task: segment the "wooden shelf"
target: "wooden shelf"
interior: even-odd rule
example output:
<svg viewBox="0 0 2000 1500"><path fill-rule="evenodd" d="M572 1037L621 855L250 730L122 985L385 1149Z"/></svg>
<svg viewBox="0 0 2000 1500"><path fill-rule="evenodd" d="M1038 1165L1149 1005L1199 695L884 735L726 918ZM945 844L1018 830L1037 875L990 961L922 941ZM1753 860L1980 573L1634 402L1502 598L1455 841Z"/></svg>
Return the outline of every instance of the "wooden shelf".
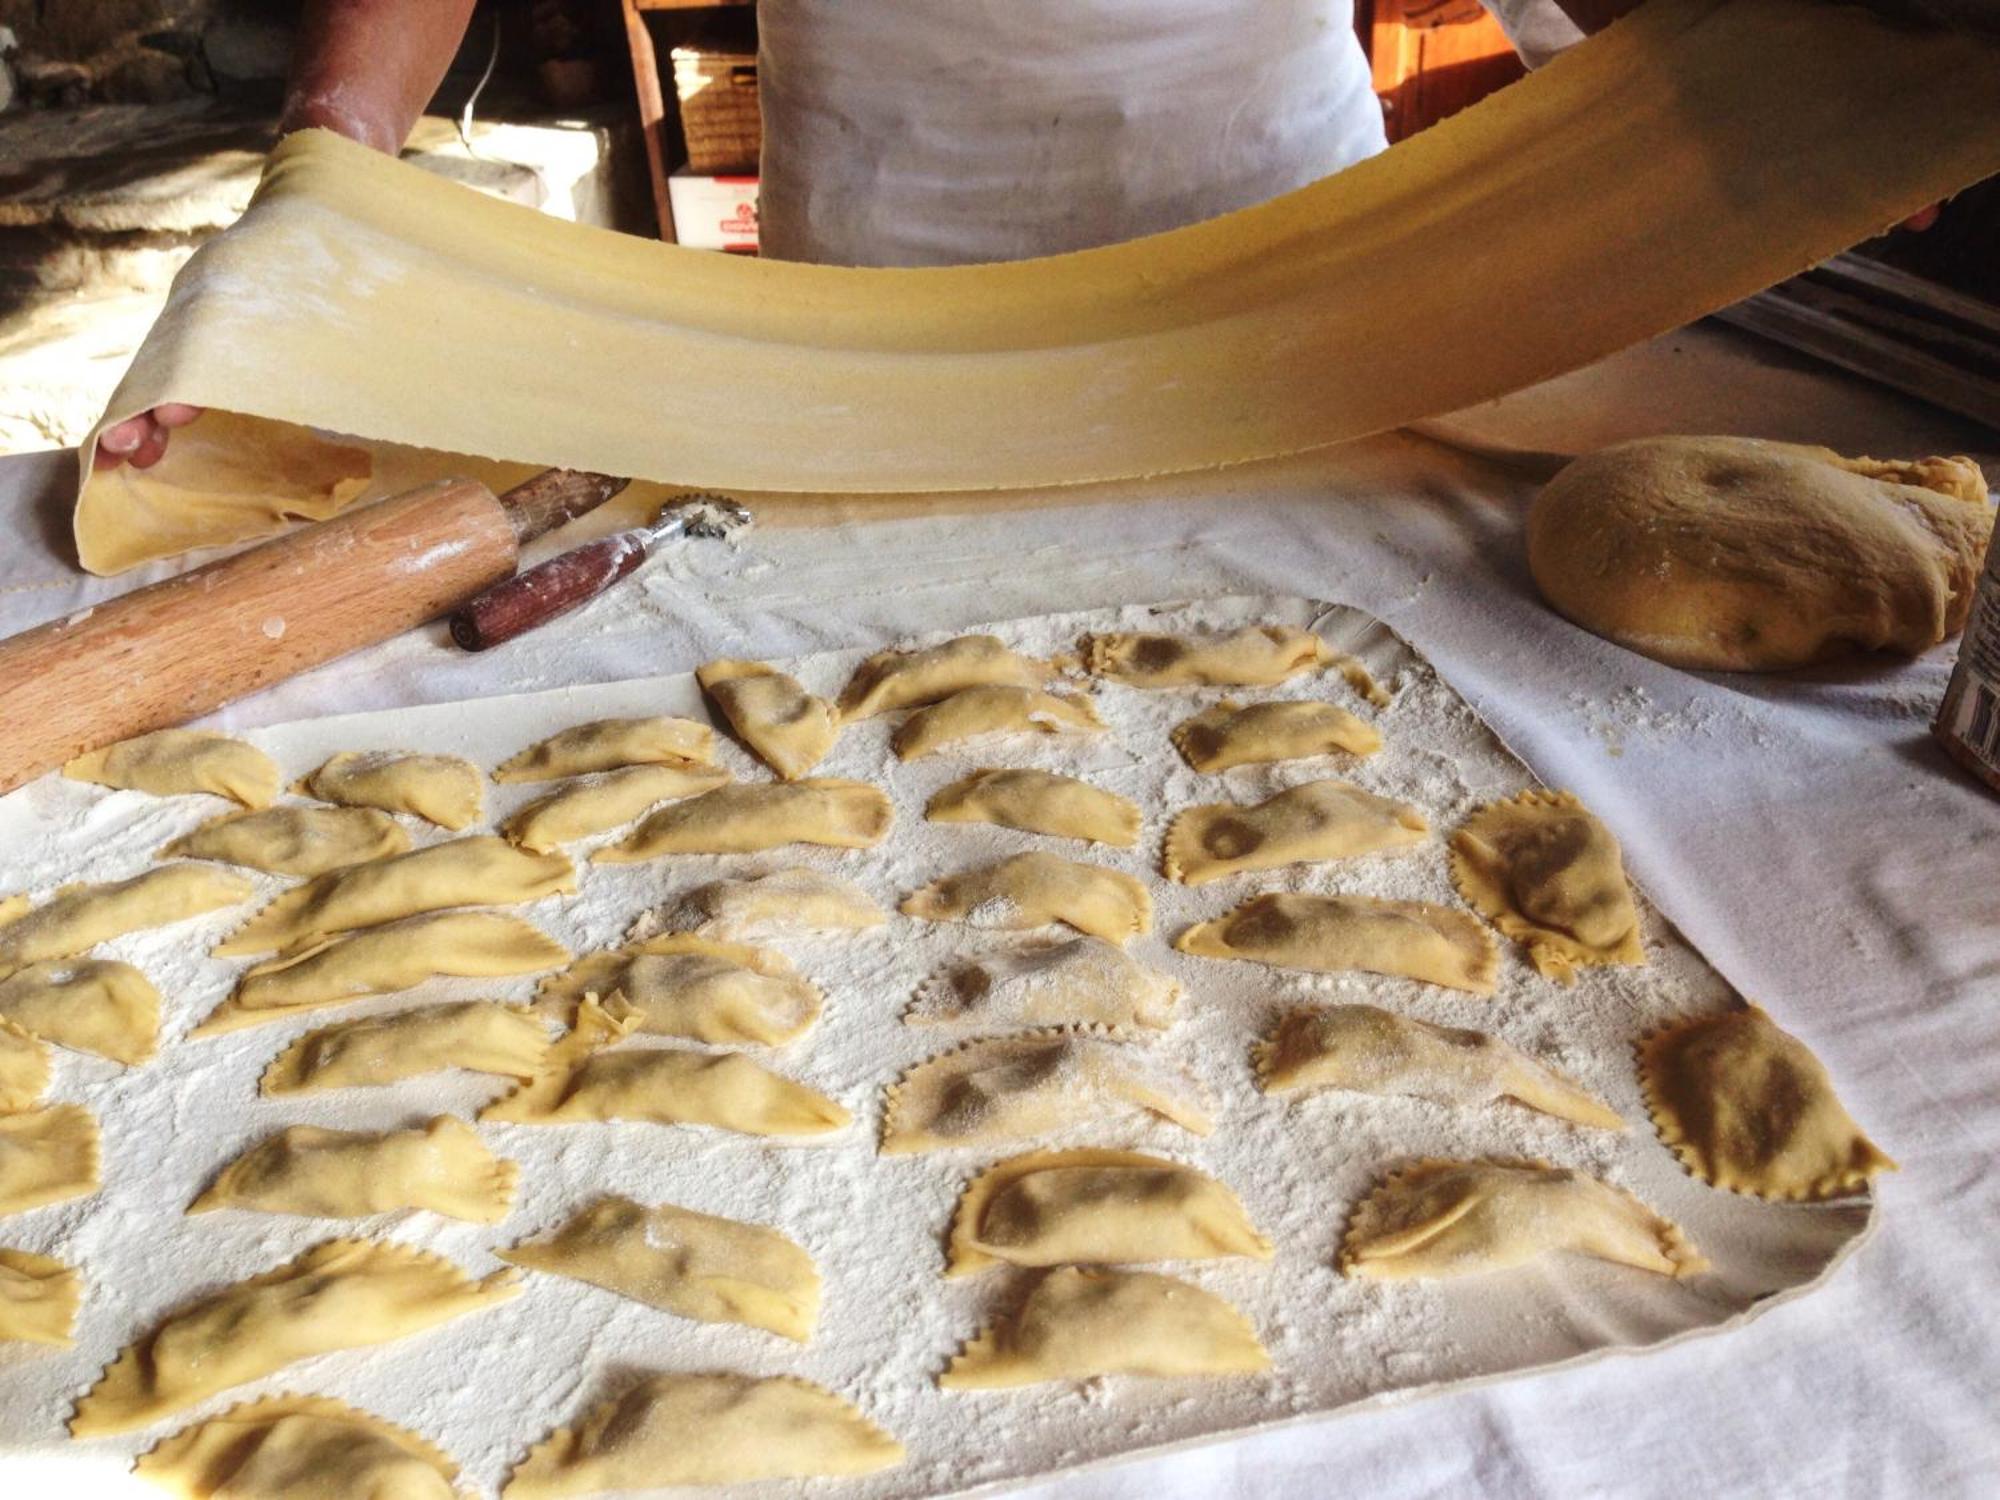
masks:
<svg viewBox="0 0 2000 1500"><path fill-rule="evenodd" d="M732 9L754 5L755 0L621 0L633 70L638 109L661 240L670 243L678 242L667 184L669 170L663 138L666 104L656 51L646 17L650 13Z"/></svg>

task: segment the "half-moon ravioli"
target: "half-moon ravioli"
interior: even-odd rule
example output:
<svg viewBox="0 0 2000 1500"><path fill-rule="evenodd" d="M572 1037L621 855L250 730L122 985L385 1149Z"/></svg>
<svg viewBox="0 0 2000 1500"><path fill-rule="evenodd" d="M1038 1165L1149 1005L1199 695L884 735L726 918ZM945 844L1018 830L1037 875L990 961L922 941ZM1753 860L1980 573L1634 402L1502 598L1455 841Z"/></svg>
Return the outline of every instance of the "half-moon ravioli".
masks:
<svg viewBox="0 0 2000 1500"><path fill-rule="evenodd" d="M1154 1273L1064 1267L1049 1272L1035 1284L1018 1310L971 1339L938 1380L948 1390L1000 1389L1052 1381L1081 1381L1116 1374L1161 1377L1211 1376L1255 1373L1269 1368L1269 1357L1248 1320L1228 1302L1190 1283Z"/></svg>
<svg viewBox="0 0 2000 1500"><path fill-rule="evenodd" d="M563 853L529 853L489 834L429 846L392 858L325 874L279 895L211 951L217 956L261 953L290 947L308 940L451 907L521 904L576 890L576 869Z"/></svg>
<svg viewBox="0 0 2000 1500"><path fill-rule="evenodd" d="M458 1468L447 1456L419 1435L329 1397L285 1394L241 1404L171 1435L137 1460L133 1473L185 1500L461 1500L453 1484Z"/></svg>
<svg viewBox="0 0 2000 1500"><path fill-rule="evenodd" d="M1278 701L1243 704L1233 699L1224 699L1179 724L1170 734L1173 744L1191 768L1211 775L1241 765L1272 763L1342 752L1363 757L1378 753L1383 743L1380 732L1345 709L1320 701Z"/></svg>
<svg viewBox="0 0 2000 1500"><path fill-rule="evenodd" d="M1151 930L1152 913L1150 893L1140 881L1121 872L1040 852L1029 852L937 880L906 897L900 908L905 914L933 921L950 921L997 930L1027 930L1059 923L1118 944Z"/></svg>
<svg viewBox="0 0 2000 1500"><path fill-rule="evenodd" d="M292 1125L250 1147L221 1171L211 1185L188 1208L189 1215L231 1209L327 1218L351 1218L418 1209L477 1223L498 1223L511 1208L519 1176L517 1163L496 1158L469 1123L440 1114L419 1128L383 1132L349 1131L306 1125Z"/></svg>
<svg viewBox="0 0 2000 1500"><path fill-rule="evenodd" d="M451 755L376 750L337 752L299 784L299 790L324 802L410 814L453 832L480 821L484 805L484 777L470 761Z"/></svg>
<svg viewBox="0 0 2000 1500"><path fill-rule="evenodd" d="M1767 1199L1818 1200L1863 1191L1872 1176L1897 1165L1867 1138L1837 1098L1826 1070L1804 1043L1780 1029L1760 1007L1751 1007L1666 1028L1645 1039L1638 1048L1640 1080L1658 1133L1692 1174L1716 1187Z"/></svg>
<svg viewBox="0 0 2000 1500"><path fill-rule="evenodd" d="M782 778L793 781L806 775L831 749L839 730L833 705L806 692L794 678L756 661L720 659L697 668L696 678L744 743Z"/></svg>
<svg viewBox="0 0 2000 1500"><path fill-rule="evenodd" d="M27 1342L67 1347L72 1343L71 1332L83 1289L81 1274L52 1257L16 1249L0 1248L0 1342Z"/></svg>
<svg viewBox="0 0 2000 1500"><path fill-rule="evenodd" d="M1412 805L1376 795L1343 780L1327 779L1290 788L1252 806L1221 804L1194 806L1179 813L1170 825L1163 845L1162 873L1179 884L1198 885L1241 872L1270 870L1293 864L1326 861L1413 847L1426 839L1430 828L1421 810Z"/></svg>
<svg viewBox="0 0 2000 1500"><path fill-rule="evenodd" d="M810 1341L820 1306L820 1276L806 1250L773 1229L665 1204L649 1207L624 1197L608 1196L588 1206L547 1237L495 1253L512 1264L577 1279L671 1313L697 1321L734 1323L765 1330L801 1343Z"/></svg>
<svg viewBox="0 0 2000 1500"><path fill-rule="evenodd" d="M994 1144L1044 1135L1082 1125L1159 1118L1199 1135L1208 1135L1214 1127L1199 1085L1186 1073L1136 1044L1092 1028L1042 1030L976 1040L912 1066L886 1093L881 1151L885 1155Z"/></svg>
<svg viewBox="0 0 2000 1500"><path fill-rule="evenodd" d="M1359 971L1419 980L1482 995L1494 992L1498 964L1494 943L1483 927L1468 913L1431 903L1346 895L1268 893L1250 898L1223 917L1191 926L1174 941L1177 950L1198 956L1252 961L1280 967L1328 973Z"/></svg>
<svg viewBox="0 0 2000 1500"><path fill-rule="evenodd" d="M49 1050L45 1043L17 1024L0 1016L0 1115L29 1109L40 1099L48 1084L50 1073Z"/></svg>
<svg viewBox="0 0 2000 1500"><path fill-rule="evenodd" d="M1579 1171L1533 1162L1423 1160L1388 1175L1354 1208L1338 1257L1345 1276L1386 1281L1451 1277L1512 1268L1553 1252L1576 1253L1671 1277L1691 1276L1708 1266L1677 1227L1625 1192Z"/></svg>
<svg viewBox="0 0 2000 1500"><path fill-rule="evenodd" d="M1644 964L1638 913L1615 836L1570 793L1531 790L1478 808L1451 838L1453 877L1462 896L1505 935L1524 944L1538 972L1562 984L1573 982L1577 966Z"/></svg>
<svg viewBox="0 0 2000 1500"><path fill-rule="evenodd" d="M146 734L76 757L64 765L63 774L72 779L160 795L210 793L257 809L269 805L277 793L279 769L266 753L244 742L213 731L169 729Z"/></svg>
<svg viewBox="0 0 2000 1500"><path fill-rule="evenodd" d="M682 918L696 923L692 930L698 935L721 940L738 940L803 932L833 933L859 931L882 926L888 916L869 894L850 881L805 868L789 868L749 877L718 880L690 891L670 910L673 926ZM652 935L635 930L633 937Z"/></svg>
<svg viewBox="0 0 2000 1500"><path fill-rule="evenodd" d="M587 956L539 984L535 1009L568 1024L587 995L603 1001L620 994L638 1017L638 1031L725 1045L782 1045L804 1034L817 1020L824 1002L820 991L799 976L786 958L771 950L684 934L667 934Z"/></svg>
<svg viewBox="0 0 2000 1500"><path fill-rule="evenodd" d="M1233 1257L1270 1258L1271 1243L1253 1227L1236 1195L1212 1177L1184 1164L1135 1152L1082 1148L1034 1151L996 1163L971 1180L960 1200L947 1243L947 1277L965 1276L998 1264L1039 1267L1067 1264L1112 1264Z"/></svg>
<svg viewBox="0 0 2000 1500"><path fill-rule="evenodd" d="M574 726L526 748L496 768L492 778L498 783L542 781L593 773L636 764L708 764L714 759L714 733L707 725L676 717L611 718Z"/></svg>
<svg viewBox="0 0 2000 1500"><path fill-rule="evenodd" d="M61 1103L0 1117L0 1215L16 1213L94 1193L100 1185L100 1142L96 1120L84 1107L73 1103Z"/></svg>
<svg viewBox="0 0 2000 1500"><path fill-rule="evenodd" d="M1477 1105L1506 1098L1545 1114L1594 1128L1623 1129L1625 1122L1614 1110L1558 1073L1503 1040L1475 1030L1436 1026L1363 1003L1291 1010L1252 1052L1259 1085L1267 1094L1288 1094L1321 1087L1384 1095L1409 1095L1451 1105Z"/></svg>
<svg viewBox="0 0 2000 1500"><path fill-rule="evenodd" d="M129 933L169 925L240 903L251 895L254 888L248 878L197 863L166 865L119 882L62 886L47 903L0 927L0 976L34 963L77 955L96 945Z"/></svg>
<svg viewBox="0 0 2000 1500"><path fill-rule="evenodd" d="M527 1080L541 1066L549 1047L547 1030L542 1020L525 1008L486 1000L425 1006L389 1015L365 1017L316 1029L298 1038L272 1061L261 1078L260 1092L273 1095L387 1085L407 1078L454 1068Z"/></svg>
<svg viewBox="0 0 2000 1500"><path fill-rule="evenodd" d="M877 786L861 781L836 778L812 778L795 782L725 786L653 812L626 840L596 851L593 860L609 864L651 859L674 853L755 853L797 843L849 849L874 847L885 838L892 819L891 802Z"/></svg>
<svg viewBox="0 0 2000 1500"><path fill-rule="evenodd" d="M931 704L968 689L990 686L1038 687L1055 674L1054 662L1021 656L994 636L978 634L958 637L931 648L893 649L875 653L859 664L839 696L838 707L841 723L854 722L889 711Z"/></svg>
<svg viewBox="0 0 2000 1500"><path fill-rule="evenodd" d="M29 966L0 981L0 1016L49 1042L130 1065L143 1063L156 1053L161 1004L157 990L138 968L118 960L51 960Z"/></svg>
<svg viewBox="0 0 2000 1500"><path fill-rule="evenodd" d="M510 1269L476 1281L443 1257L405 1245L342 1238L328 1241L263 1274L224 1288L172 1312L149 1334L127 1347L76 1405L68 1430L78 1438L130 1431L314 1355L387 1343L518 1296L519 1273Z"/></svg>
<svg viewBox="0 0 2000 1500"><path fill-rule="evenodd" d="M1082 695L1054 693L1035 687L999 685L969 688L909 715L891 737L891 748L900 760L917 759L969 741L1002 734L1082 735L1103 733L1105 726L1090 699Z"/></svg>
<svg viewBox="0 0 2000 1500"><path fill-rule="evenodd" d="M1139 964L1114 943L1083 935L1065 942L1038 945L952 962L921 984L904 1019L912 1024L973 1023L992 1029L1077 1024L1164 1029L1171 1024L1181 988L1173 978Z"/></svg>
<svg viewBox="0 0 2000 1500"><path fill-rule="evenodd" d="M159 850L159 857L208 860L277 874L310 877L356 864L404 853L411 847L408 834L387 814L364 807L286 807L231 813L205 823Z"/></svg>
<svg viewBox="0 0 2000 1500"><path fill-rule="evenodd" d="M571 779L547 795L528 803L509 818L502 829L511 841L530 851L549 852L564 843L600 834L630 823L661 803L691 797L727 784L733 778L725 768L708 766L648 764L621 768Z"/></svg>
<svg viewBox="0 0 2000 1500"><path fill-rule="evenodd" d="M531 1450L501 1490L502 1500L552 1500L666 1486L721 1485L760 1480L850 1476L874 1472L903 1462L904 1447L841 1397L798 1377L703 1373L655 1375L590 1411L578 1425L561 1430Z"/></svg>
<svg viewBox="0 0 2000 1500"><path fill-rule="evenodd" d="M1086 636L1081 643L1086 666L1090 674L1144 689L1193 686L1271 686L1329 663L1335 656L1316 632L1293 626L1267 625L1206 634L1103 633Z"/></svg>
<svg viewBox="0 0 2000 1500"><path fill-rule="evenodd" d="M1129 799L1069 776L1031 769L981 769L933 793L924 812L928 821L944 823L987 823L1032 833L1128 848L1136 842L1141 824L1140 808Z"/></svg>

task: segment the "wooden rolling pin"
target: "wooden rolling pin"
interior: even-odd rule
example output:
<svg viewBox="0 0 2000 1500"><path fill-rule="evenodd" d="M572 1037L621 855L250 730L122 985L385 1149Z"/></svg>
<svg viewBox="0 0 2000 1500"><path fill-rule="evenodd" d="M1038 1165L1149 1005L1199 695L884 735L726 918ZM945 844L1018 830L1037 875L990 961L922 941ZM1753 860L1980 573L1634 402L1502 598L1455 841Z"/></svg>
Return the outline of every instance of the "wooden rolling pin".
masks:
<svg viewBox="0 0 2000 1500"><path fill-rule="evenodd" d="M236 699L437 617L515 570L520 546L617 495L628 481L576 471L550 470L499 496L473 480L446 480L378 502L0 641L0 794L101 745L198 717Z"/></svg>

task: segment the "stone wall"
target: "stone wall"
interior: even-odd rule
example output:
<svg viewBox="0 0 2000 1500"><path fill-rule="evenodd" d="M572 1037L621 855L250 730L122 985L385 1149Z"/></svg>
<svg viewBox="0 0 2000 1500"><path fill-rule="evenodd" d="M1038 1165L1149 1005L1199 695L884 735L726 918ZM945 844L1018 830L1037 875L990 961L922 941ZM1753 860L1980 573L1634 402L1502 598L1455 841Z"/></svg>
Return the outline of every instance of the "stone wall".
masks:
<svg viewBox="0 0 2000 1500"><path fill-rule="evenodd" d="M0 93L11 93L11 107L72 107L91 102L160 103L199 95L274 88L285 72L296 0L0 0L0 25L12 33L13 44L3 60L9 78L0 82Z"/></svg>

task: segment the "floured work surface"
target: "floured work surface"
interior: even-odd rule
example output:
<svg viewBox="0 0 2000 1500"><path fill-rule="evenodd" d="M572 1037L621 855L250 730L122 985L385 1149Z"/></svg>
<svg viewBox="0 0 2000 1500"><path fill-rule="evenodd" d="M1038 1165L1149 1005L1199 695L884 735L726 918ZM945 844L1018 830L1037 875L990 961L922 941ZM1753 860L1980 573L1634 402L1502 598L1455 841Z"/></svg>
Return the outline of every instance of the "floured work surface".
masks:
<svg viewBox="0 0 2000 1500"><path fill-rule="evenodd" d="M903 764L887 750L895 714L851 724L816 774L870 780L890 791L897 821L881 847L580 865L581 892L512 908L580 953L620 944L635 917L719 877L800 866L852 878L887 908L936 877L1036 847L1138 876L1155 901L1155 928L1127 951L1185 987L1173 1024L1151 1048L1194 1074L1211 1096L1216 1129L1202 1139L1159 1121L971 1150L878 1156L883 1088L912 1064L983 1030L905 1025L911 993L948 960L1017 949L1036 937L895 916L872 931L756 939L784 952L827 997L823 1018L797 1042L751 1056L845 1104L855 1123L804 1146L650 1123L477 1127L488 1149L521 1165L521 1199L497 1226L412 1214L349 1221L183 1210L243 1148L290 1124L404 1130L442 1112L468 1118L509 1086L483 1074L435 1074L376 1089L259 1097L267 1062L308 1029L446 1000L529 997L536 979L454 980L210 1038L186 1036L227 994L244 961L203 956L250 906L103 946L149 973L165 998L161 1055L134 1070L62 1051L49 1098L85 1104L103 1124L105 1187L93 1196L0 1219L0 1244L53 1256L81 1269L87 1285L73 1350L0 1345L0 1482L89 1474L107 1487L131 1456L189 1421L280 1390L334 1396L417 1431L457 1459L480 1492L491 1493L527 1449L645 1372L722 1370L804 1376L840 1394L908 1446L903 1466L822 1488L867 1497L951 1492L1300 1418L1360 1402L1713 1331L1818 1282L1869 1228L1872 1197L1815 1205L1768 1203L1715 1190L1685 1174L1649 1125L1634 1072L1633 1042L1662 1023L1734 1008L1734 993L1662 918L1642 903L1646 968L1584 968L1572 988L1544 980L1508 942L1491 998L1362 974L1323 976L1182 956L1170 940L1260 890L1343 891L1462 905L1447 874L1446 837L1474 806L1534 785L1532 776L1410 649L1362 613L1298 600L1239 599L1033 619L993 627L1008 644L1036 656L1068 651L1086 631L1316 623L1330 644L1359 654L1394 696L1375 709L1331 670L1265 689L1147 691L1093 683L1106 736L993 740ZM320 1356L126 1436L71 1442L61 1423L106 1363L170 1309L343 1233L434 1248L477 1277L500 1268L491 1251L544 1235L606 1192L773 1226L807 1249L825 1281L819 1330L804 1348L744 1326L690 1322L573 1280L534 1272L515 1301L401 1343ZM935 1380L966 1339L1017 1303L1030 1272L942 1279L944 1237L965 1181L994 1160L1043 1145L1134 1148L1196 1165L1235 1190L1274 1258L1171 1263L1163 1268L1241 1308L1272 1355L1266 1374L945 1392ZM1681 1225L1713 1269L1679 1281L1565 1254L1478 1278L1385 1285L1341 1278L1334 1258L1353 1205L1387 1170L1420 1157L1538 1157L1602 1177ZM1349 1092L1265 1096L1253 1083L1249 1051L1287 1009L1309 1002L1372 1002L1406 1017L1495 1033L1559 1070L1626 1118L1624 1133L1582 1128L1506 1103L1460 1108ZM1432 835L1413 851L1176 886L1157 874L1166 821L1185 806L1262 797L1329 774L1423 809ZM677 676L303 723L255 732L291 783L338 750L405 749L460 754L488 770L536 739L589 719L662 713L709 717L691 676ZM0 802L9 890L124 877L150 867L153 851L223 809L213 798L159 799L47 778ZM1133 849L1055 843L993 826L923 821L924 804L943 785L989 764L1068 772L1139 803L1145 826ZM1172 727L1221 698L1329 700L1380 728L1382 753L1195 774L1168 744ZM789 667L810 692L833 697L863 651L810 656ZM550 788L516 783L487 786L489 825ZM769 778L734 742L718 753L743 782ZM405 819L419 846L450 836ZM1784 996L1757 997L1785 1023ZM256 876L260 900L286 883Z"/></svg>

